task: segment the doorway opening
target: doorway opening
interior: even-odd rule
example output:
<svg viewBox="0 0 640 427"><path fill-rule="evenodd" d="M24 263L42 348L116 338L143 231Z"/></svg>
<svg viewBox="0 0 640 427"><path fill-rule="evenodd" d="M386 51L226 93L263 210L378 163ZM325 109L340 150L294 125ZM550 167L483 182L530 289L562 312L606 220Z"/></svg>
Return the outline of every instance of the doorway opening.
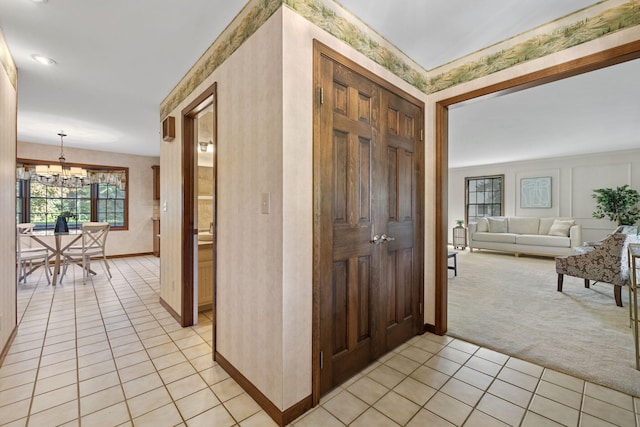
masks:
<svg viewBox="0 0 640 427"><path fill-rule="evenodd" d="M216 135L216 84L205 91L183 110L183 154L182 159L184 191L183 195L182 254L182 326L190 326L197 323L199 313L203 310L213 323L213 349L215 355L215 296L216 200L216 150L217 146Z"/></svg>
<svg viewBox="0 0 640 427"><path fill-rule="evenodd" d="M491 94L503 94L519 91L636 59L640 57L640 40L616 47L527 74L482 87L476 87L472 90L444 99L435 99L434 104L434 110L435 114L432 118L434 127L436 154L436 201L442 207L436 211L436 264L437 268L435 282L435 323L434 332L441 335L447 332L448 324L448 271L447 267L448 209L449 144L448 140L449 124L449 108L455 105L476 99Z"/></svg>

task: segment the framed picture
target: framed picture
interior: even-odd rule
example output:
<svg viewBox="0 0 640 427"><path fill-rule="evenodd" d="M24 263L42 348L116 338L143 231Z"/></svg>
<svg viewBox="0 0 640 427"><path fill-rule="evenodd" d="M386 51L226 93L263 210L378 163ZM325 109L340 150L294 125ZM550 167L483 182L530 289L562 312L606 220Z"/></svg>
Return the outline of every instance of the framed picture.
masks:
<svg viewBox="0 0 640 427"><path fill-rule="evenodd" d="M535 178L521 178L520 183L520 208L551 208L552 204L551 199L551 189L552 177L537 177Z"/></svg>

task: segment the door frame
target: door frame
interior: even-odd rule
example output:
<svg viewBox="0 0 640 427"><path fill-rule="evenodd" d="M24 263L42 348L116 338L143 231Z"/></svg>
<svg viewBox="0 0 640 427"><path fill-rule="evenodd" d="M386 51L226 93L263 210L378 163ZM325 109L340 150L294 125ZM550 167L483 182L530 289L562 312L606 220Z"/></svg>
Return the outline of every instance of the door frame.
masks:
<svg viewBox="0 0 640 427"><path fill-rule="evenodd" d="M194 163L195 163L196 149L193 139L195 134L195 116L213 103L213 128L212 139L214 152L213 156L214 196L213 216L214 228L212 248L214 252L213 256L214 270L216 272L216 264L217 184L217 84L215 83L206 89L182 110L182 177L183 189L182 220L181 231L183 237L182 241L181 272L182 279L181 294L181 326L192 326L194 322L194 293L194 235L197 235L197 228L194 223L195 206L196 198L194 181L196 177ZM215 324L216 284L214 275L213 304L213 349L215 355Z"/></svg>
<svg viewBox="0 0 640 427"><path fill-rule="evenodd" d="M323 95L319 84L321 73L321 57L324 56L346 67L377 85L419 106L422 110L418 125L422 131L419 139L418 164L416 190L417 195L416 206L416 220L415 247L419 252L419 272L418 283L424 284L424 234L425 227L424 208L425 203L424 142L424 117L425 107L424 102L371 72L371 71L342 55L314 38L313 45L313 197L313 210L314 214L313 225L313 260L312 309L312 406L318 405L320 398L321 375L320 362L320 292L321 274L327 267L320 264L320 251L322 240L322 231L320 225L321 208L320 203L320 127L320 103ZM419 302L421 309L416 319L416 327L419 334L424 333L424 285L419 287Z"/></svg>
<svg viewBox="0 0 640 427"><path fill-rule="evenodd" d="M474 84L472 89L448 98L438 99L438 93L429 96L428 103L434 110L433 122L429 123L435 131L436 171L435 201L436 205L435 222L435 265L436 269L435 286L435 323L433 332L439 335L445 335L448 325L448 272L447 268L448 210L448 116L449 106L491 94L505 94L522 90L625 62L640 58L640 41L634 41L570 60L495 83L482 85Z"/></svg>

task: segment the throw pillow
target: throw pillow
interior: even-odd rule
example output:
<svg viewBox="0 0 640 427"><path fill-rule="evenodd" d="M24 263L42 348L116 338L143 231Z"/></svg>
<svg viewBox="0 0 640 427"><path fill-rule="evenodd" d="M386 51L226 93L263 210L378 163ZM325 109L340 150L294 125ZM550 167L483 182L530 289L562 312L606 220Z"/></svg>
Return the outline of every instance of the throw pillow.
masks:
<svg viewBox="0 0 640 427"><path fill-rule="evenodd" d="M548 234L551 236L555 236L568 237L569 235L570 228L574 225L575 221L571 220L559 220L555 219L553 223Z"/></svg>
<svg viewBox="0 0 640 427"><path fill-rule="evenodd" d="M477 221L477 226L476 231L481 232L487 232L488 230L488 222L487 218L478 218Z"/></svg>
<svg viewBox="0 0 640 427"><path fill-rule="evenodd" d="M507 231L507 222L505 219L489 218L488 220L489 232L494 233L506 233Z"/></svg>
<svg viewBox="0 0 640 427"><path fill-rule="evenodd" d="M550 229L553 224L554 220L559 218L547 217L549 218L540 218L540 224L538 234L541 235L549 235L549 233Z"/></svg>

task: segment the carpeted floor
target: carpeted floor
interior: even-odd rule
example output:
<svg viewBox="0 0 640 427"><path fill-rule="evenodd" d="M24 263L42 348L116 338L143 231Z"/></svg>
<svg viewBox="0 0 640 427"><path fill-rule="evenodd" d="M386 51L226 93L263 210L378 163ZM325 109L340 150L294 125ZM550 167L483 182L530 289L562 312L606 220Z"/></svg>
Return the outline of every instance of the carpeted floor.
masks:
<svg viewBox="0 0 640 427"><path fill-rule="evenodd" d="M468 249L457 254L458 276L449 271L449 328L446 334L553 369L581 377L589 381L640 397L640 371L635 370L632 330L629 326L628 288L622 288L624 308L616 307L613 296L613 286L599 283L589 289L584 288L584 280L565 276L563 292L556 292L557 280L554 259L528 256L516 257L512 254L484 251L470 253Z"/></svg>

